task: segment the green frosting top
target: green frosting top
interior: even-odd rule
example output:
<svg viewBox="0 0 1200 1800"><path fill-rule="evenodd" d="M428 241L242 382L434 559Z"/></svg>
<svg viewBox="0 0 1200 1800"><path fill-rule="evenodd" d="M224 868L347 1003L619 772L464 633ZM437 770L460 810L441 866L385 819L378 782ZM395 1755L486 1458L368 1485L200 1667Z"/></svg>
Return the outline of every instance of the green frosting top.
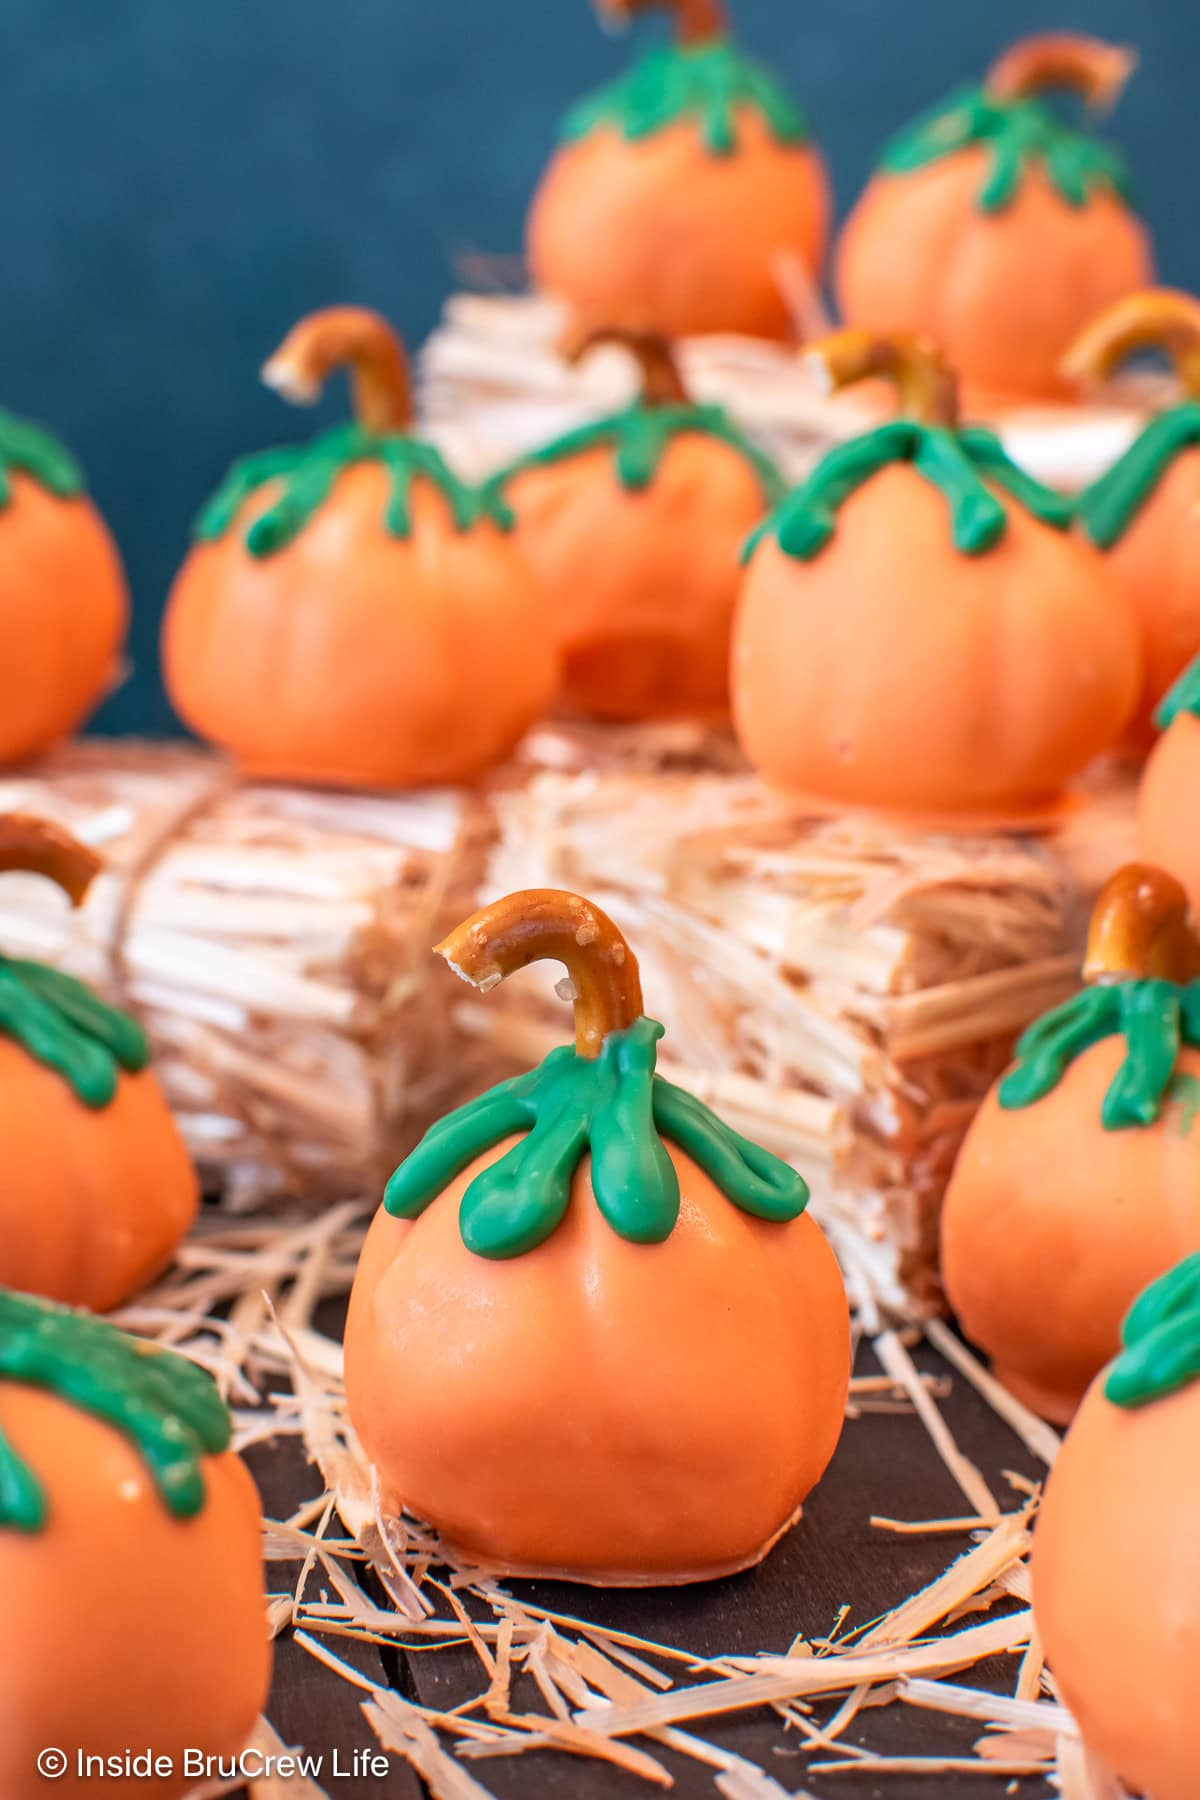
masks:
<svg viewBox="0 0 1200 1800"><path fill-rule="evenodd" d="M681 121L695 120L705 147L714 156L734 155L738 149L737 114L751 108L760 116L776 143L802 145L808 136L805 120L783 88L765 68L749 58L733 43L723 39L698 45L660 47L641 57L624 76L575 105L565 117L561 135L568 141L580 140L600 128L614 129L629 141L642 141Z"/></svg>
<svg viewBox="0 0 1200 1800"><path fill-rule="evenodd" d="M672 440L687 435L704 436L724 444L746 460L759 480L766 506L776 506L786 493L786 484L775 463L739 429L721 406L684 404L648 404L642 401L616 414L588 423L515 460L492 479L491 490L498 498L514 476L529 469L557 464L600 448L612 448L617 478L626 490L639 493L652 485Z"/></svg>
<svg viewBox="0 0 1200 1800"><path fill-rule="evenodd" d="M786 555L804 561L815 559L836 534L838 509L875 474L889 465L908 463L945 496L954 546L967 557L985 553L1003 537L1007 524L1006 506L991 489L998 486L1042 523L1063 531L1070 525L1073 509L1071 501L1045 487L1013 463L994 434L980 426L954 429L900 417L835 447L823 457L812 473L749 538L743 557L747 562L765 537L772 536Z"/></svg>
<svg viewBox="0 0 1200 1800"><path fill-rule="evenodd" d="M1104 1394L1113 1404L1125 1408L1137 1408L1174 1393L1200 1378L1200 1253L1193 1254L1143 1292L1126 1317L1122 1329L1123 1352L1109 1369Z"/></svg>
<svg viewBox="0 0 1200 1800"><path fill-rule="evenodd" d="M1128 204L1131 196L1124 162L1115 150L1089 135L1063 124L1043 101L1034 98L998 99L981 86L966 86L904 129L884 150L879 166L886 173L903 176L971 145L984 145L989 153L987 175L976 197L980 212L999 213L1013 201L1029 168L1039 164L1062 201L1073 208L1083 207L1095 191L1112 191Z"/></svg>
<svg viewBox="0 0 1200 1800"><path fill-rule="evenodd" d="M1162 700L1155 714L1155 722L1160 729L1165 731L1180 715L1186 714L1200 718L1200 657L1198 657L1180 677Z"/></svg>
<svg viewBox="0 0 1200 1800"><path fill-rule="evenodd" d="M1120 539L1151 497L1177 457L1186 450L1200 446L1200 402L1189 400L1169 409L1155 418L1122 456L1083 493L1078 502L1078 514L1086 534L1098 546L1107 550Z"/></svg>
<svg viewBox="0 0 1200 1800"><path fill-rule="evenodd" d="M613 1230L631 1242L653 1244L669 1238L681 1207L678 1175L662 1139L673 1141L702 1167L733 1205L760 1218L780 1223L798 1217L808 1203L808 1189L800 1175L782 1160L731 1130L698 1100L655 1073L656 1047L663 1026L643 1016L627 1029L608 1034L598 1059L581 1058L572 1046L557 1047L531 1072L503 1083L450 1114L432 1128L387 1184L384 1207L395 1216L415 1219L469 1163L513 1133L523 1134L519 1142L474 1178L461 1199L460 1230L467 1248L492 1260L515 1257L535 1248L550 1236L566 1215L575 1171L585 1154L591 1153L591 1183L599 1209Z"/></svg>
<svg viewBox="0 0 1200 1800"><path fill-rule="evenodd" d="M11 477L15 472L24 475L58 498L69 499L82 495L86 485L81 467L67 449L45 429L0 410L0 508L11 500Z"/></svg>
<svg viewBox="0 0 1200 1800"><path fill-rule="evenodd" d="M230 530L242 505L267 483L282 483L282 493L249 527L244 540L250 555L261 560L286 547L299 535L329 497L339 474L357 464L378 461L390 476L390 493L381 524L386 533L398 539L407 539L412 531L411 495L414 482L420 478L434 485L447 501L457 530L465 532L484 519L508 531L512 517L488 490L460 481L432 445L401 433L377 435L354 423L339 425L303 445L286 446L252 455L236 462L194 523L194 536L203 543L218 540Z"/></svg>
<svg viewBox="0 0 1200 1800"><path fill-rule="evenodd" d="M1107 1091L1100 1115L1106 1130L1152 1125L1160 1118L1165 1103L1178 1099L1184 1103L1185 1136L1197 1110L1177 1084L1176 1067L1181 1046L1200 1047L1200 980L1183 986L1161 979L1130 979L1090 986L1034 1023L1018 1041L1016 1065L998 1086L999 1105L1016 1111L1041 1099L1056 1086L1071 1063L1099 1040L1118 1035L1125 1039L1127 1055Z"/></svg>
<svg viewBox="0 0 1200 1800"><path fill-rule="evenodd" d="M134 1339L98 1317L0 1289L0 1379L44 1389L120 1431L139 1451L169 1512L183 1520L202 1511L206 1492L200 1458L226 1450L232 1433L228 1411L209 1375L185 1358ZM49 1501L38 1478L0 1432L0 1526L32 1534L44 1528L49 1518Z"/></svg>
<svg viewBox="0 0 1200 1800"><path fill-rule="evenodd" d="M120 1071L138 1072L150 1062L150 1047L145 1032L135 1019L103 1003L87 986L64 973L38 963L0 956L0 1034L16 1040L32 1057L59 1073L85 1105L100 1110L115 1098Z"/></svg>

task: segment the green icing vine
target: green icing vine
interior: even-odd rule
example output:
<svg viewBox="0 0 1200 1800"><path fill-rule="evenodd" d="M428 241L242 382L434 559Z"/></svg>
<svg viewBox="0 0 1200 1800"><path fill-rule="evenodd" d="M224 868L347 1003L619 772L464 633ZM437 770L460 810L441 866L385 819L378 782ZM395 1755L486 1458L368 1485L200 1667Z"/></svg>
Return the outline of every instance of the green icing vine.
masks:
<svg viewBox="0 0 1200 1800"><path fill-rule="evenodd" d="M775 463L738 428L721 406L712 405L639 403L621 412L587 424L514 461L493 478L490 488L498 499L509 482L522 471L561 463L599 448L612 448L618 479L626 490L639 493L653 484L671 441L686 434L704 436L724 444L746 460L757 477L767 506L777 506L786 494L786 484Z"/></svg>
<svg viewBox="0 0 1200 1800"><path fill-rule="evenodd" d="M68 450L45 429L0 410L0 508L8 503L12 496L11 477L14 473L22 473L55 497L66 499L77 497L85 491L85 480L80 466Z"/></svg>
<svg viewBox="0 0 1200 1800"><path fill-rule="evenodd" d="M417 1217L469 1163L510 1135L520 1132L522 1140L472 1180L460 1204L462 1242L475 1253L493 1260L518 1256L546 1241L566 1215L576 1166L590 1152L592 1187L601 1213L615 1232L632 1243L664 1242L676 1224L680 1203L679 1178L662 1139L670 1139L699 1164L735 1206L762 1219L781 1222L800 1216L808 1202L808 1186L790 1166L721 1123L702 1103L655 1073L656 1045L663 1027L644 1016L626 1030L609 1034L598 1059L579 1058L572 1046L557 1047L534 1071L501 1084L440 1120L393 1175L384 1198L392 1216Z"/></svg>
<svg viewBox="0 0 1200 1800"><path fill-rule="evenodd" d="M814 559L835 536L838 510L868 480L890 464L910 463L948 502L953 544L968 557L985 553L1001 539L1007 526L1007 508L987 483L993 483L1044 524L1064 531L1072 521L1072 501L1046 488L1012 462L994 433L976 426L958 430L897 418L834 448L823 457L807 480L749 537L742 559L748 562L765 537L774 536L785 555L805 561Z"/></svg>
<svg viewBox="0 0 1200 1800"><path fill-rule="evenodd" d="M1137 979L1090 986L1034 1023L1017 1043L1016 1065L1000 1084L998 1096L1001 1107L1016 1111L1041 1099L1056 1086L1071 1063L1099 1040L1118 1035L1125 1039L1127 1055L1107 1090L1100 1115L1106 1131L1153 1124L1158 1120L1171 1088L1181 1045L1200 1047L1200 980L1184 986L1160 979Z"/></svg>
<svg viewBox="0 0 1200 1800"><path fill-rule="evenodd" d="M411 494L415 480L428 480L446 498L457 530L466 532L485 518L506 531L512 528L512 517L489 490L460 481L433 446L402 434L376 435L355 424L345 424L323 433L307 444L275 448L237 461L195 521L194 536L203 543L218 540L230 530L242 505L268 483L282 482L282 493L250 526L244 539L248 552L261 560L287 547L304 529L329 497L338 477L355 464L379 462L390 476L390 491L382 522L388 535L406 540L412 531Z"/></svg>
<svg viewBox="0 0 1200 1800"><path fill-rule="evenodd" d="M1114 1405L1135 1409L1174 1393L1200 1377L1200 1253L1191 1255L1144 1291L1126 1316L1122 1329L1123 1352L1109 1369L1104 1394Z"/></svg>
<svg viewBox="0 0 1200 1800"><path fill-rule="evenodd" d="M1078 516L1091 542L1106 550L1118 541L1153 494L1179 453L1200 446L1200 403L1189 400L1160 414L1148 425L1121 458L1085 491L1078 502Z"/></svg>
<svg viewBox="0 0 1200 1800"><path fill-rule="evenodd" d="M1180 677L1161 702L1155 714L1155 724L1164 731L1182 714L1200 717L1200 657L1198 657Z"/></svg>
<svg viewBox="0 0 1200 1800"><path fill-rule="evenodd" d="M18 1042L30 1055L61 1075L84 1104L96 1110L106 1107L115 1097L120 1071L139 1072L150 1060L150 1047L145 1032L135 1019L103 1003L87 986L64 973L38 963L0 956L0 1034Z"/></svg>
<svg viewBox="0 0 1200 1800"><path fill-rule="evenodd" d="M615 129L626 139L637 143L684 120L696 120L705 146L713 156L730 156L738 149L737 117L739 110L754 109L777 143L803 144L809 135L802 115L783 88L768 71L725 39L699 45L660 47L638 59L624 76L572 107L562 125L562 137L574 142L601 128Z"/></svg>
<svg viewBox="0 0 1200 1800"><path fill-rule="evenodd" d="M1124 161L1113 148L1061 122L1044 102L1037 99L997 99L980 86L967 86L905 128L884 150L879 167L889 174L907 174L971 145L983 145L989 153L989 170L977 196L977 206L985 213L1001 212L1014 200L1029 168L1040 164L1060 198L1073 209L1083 207L1094 192L1109 190L1129 204L1130 192Z"/></svg>
<svg viewBox="0 0 1200 1800"><path fill-rule="evenodd" d="M42 1388L114 1427L134 1444L150 1471L165 1505L178 1519L193 1517L204 1508L205 1494L201 1457L226 1450L231 1437L228 1411L209 1375L180 1355L142 1343L92 1315L0 1289L0 1380ZM44 1528L49 1518L49 1501L37 1476L0 1433L0 1526L32 1534Z"/></svg>

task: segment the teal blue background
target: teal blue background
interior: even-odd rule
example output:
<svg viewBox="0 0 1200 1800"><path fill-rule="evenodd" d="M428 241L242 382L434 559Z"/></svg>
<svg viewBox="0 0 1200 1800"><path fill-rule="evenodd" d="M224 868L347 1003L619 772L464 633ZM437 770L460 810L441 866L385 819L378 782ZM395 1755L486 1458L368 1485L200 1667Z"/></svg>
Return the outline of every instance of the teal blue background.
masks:
<svg viewBox="0 0 1200 1800"><path fill-rule="evenodd" d="M256 367L299 312L331 301L358 300L383 308L415 343L432 325L464 252L512 255L520 249L522 215L565 103L619 67L627 50L598 31L586 0L24 0L1 0L5 70L0 87L2 403L49 424L78 451L123 548L135 596L134 675L101 715L105 729L162 730L171 724L156 672L157 618L195 508L234 454L310 430L256 385ZM1038 0L825 0L731 0L742 38L786 73L832 161L841 210L854 198L882 137L956 82L977 73L1003 41L1036 28L1078 27L1139 44L1143 64L1113 125L1158 238L1162 273L1174 283L1200 289L1195 193L1200 92L1200 9L1195 0L1082 0L1052 8Z"/></svg>

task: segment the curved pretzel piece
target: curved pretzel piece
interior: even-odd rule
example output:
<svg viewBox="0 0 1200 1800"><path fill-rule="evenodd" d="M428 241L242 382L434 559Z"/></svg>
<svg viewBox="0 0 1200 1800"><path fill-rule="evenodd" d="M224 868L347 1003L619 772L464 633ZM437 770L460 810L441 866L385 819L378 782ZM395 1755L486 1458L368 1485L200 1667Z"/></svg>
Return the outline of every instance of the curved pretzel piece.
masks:
<svg viewBox="0 0 1200 1800"><path fill-rule="evenodd" d="M382 436L407 430L412 421L412 400L406 353L399 337L382 316L367 308L345 306L328 308L308 315L295 325L260 371L264 382L293 403L310 405L317 400L328 377L344 365L351 371L353 409L358 423L371 435Z"/></svg>
<svg viewBox="0 0 1200 1800"><path fill-rule="evenodd" d="M49 821L21 813L0 814L0 872L27 872L41 875L57 884L69 897L73 906L79 906L103 864L99 855L62 828Z"/></svg>
<svg viewBox="0 0 1200 1800"><path fill-rule="evenodd" d="M988 95L997 100L1022 100L1052 89L1067 89L1081 96L1092 113L1105 114L1115 105L1138 63L1135 51L1085 34L1064 32L1038 35L1016 42L993 63L985 82Z"/></svg>
<svg viewBox="0 0 1200 1800"><path fill-rule="evenodd" d="M1200 933L1190 919L1188 899L1183 886L1168 872L1146 864L1130 863L1117 870L1102 889L1093 912L1083 973L1088 983L1105 984L1133 979L1158 979L1184 984L1200 976Z"/></svg>
<svg viewBox="0 0 1200 1800"><path fill-rule="evenodd" d="M1127 359L1144 350L1159 350L1166 356L1188 396L1200 398L1200 300L1180 290L1156 288L1129 295L1103 311L1075 339L1063 360L1062 373L1081 387L1094 387L1110 379Z"/></svg>
<svg viewBox="0 0 1200 1800"><path fill-rule="evenodd" d="M804 363L828 393L872 377L882 377L891 383L898 396L900 414L924 424L952 427L958 422L957 380L931 338L908 334L878 335L864 329L848 328L825 337L804 351Z"/></svg>

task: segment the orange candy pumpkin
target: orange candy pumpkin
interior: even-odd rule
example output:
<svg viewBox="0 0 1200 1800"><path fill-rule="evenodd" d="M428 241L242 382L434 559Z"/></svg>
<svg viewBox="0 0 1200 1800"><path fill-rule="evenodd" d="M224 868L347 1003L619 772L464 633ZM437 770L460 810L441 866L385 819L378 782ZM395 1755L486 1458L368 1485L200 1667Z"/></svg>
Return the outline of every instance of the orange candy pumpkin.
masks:
<svg viewBox="0 0 1200 1800"><path fill-rule="evenodd" d="M508 753L552 696L558 672L545 602L508 537L508 520L498 503L456 479L433 447L408 435L410 407L403 349L383 320L366 310L336 307L302 321L267 365L263 377L294 400L314 400L328 374L345 362L354 370L358 422L319 436L311 445L265 453L237 465L198 521L196 542L173 586L164 626L163 659L168 691L183 720L255 776L384 789L469 780Z"/></svg>
<svg viewBox="0 0 1200 1800"><path fill-rule="evenodd" d="M548 957L565 963L576 1008L576 1044L442 1120L397 1172L366 1241L352 1293L346 1336L346 1390L352 1421L391 1501L428 1519L469 1558L491 1568L614 1584L697 1581L756 1563L794 1520L840 1438L850 1361L847 1297L834 1258L818 1226L803 1213L808 1191L793 1169L721 1125L703 1105L653 1072L660 1027L643 1016L636 961L610 919L578 896L542 890L511 896L471 918L438 948L456 972L484 991L529 962Z"/></svg>
<svg viewBox="0 0 1200 1800"><path fill-rule="evenodd" d="M808 141L802 119L774 78L732 43L720 0L601 0L601 9L619 20L664 3L676 22L676 44L649 53L621 80L579 104L563 123L563 140L536 193L528 224L528 259L535 284L587 323L675 337L724 332L781 339L794 335L794 306L809 298L822 266L830 205L825 163Z"/></svg>
<svg viewBox="0 0 1200 1800"><path fill-rule="evenodd" d="M1110 568L1137 615L1142 630L1145 680L1142 701L1132 732L1131 747L1143 750L1153 741L1153 712L1200 649L1200 300L1169 290L1148 290L1117 304L1092 323L1072 346L1064 368L1080 386L1088 387L1108 377L1127 357L1145 349L1160 349L1172 360L1186 396L1150 422L1123 456L1084 492L1078 505L1082 527L1091 542L1106 553Z"/></svg>
<svg viewBox="0 0 1200 1800"><path fill-rule="evenodd" d="M0 1188L0 1285L104 1312L123 1303L162 1271L192 1223L199 1205L198 1182L190 1158L148 1064L150 1047L137 1021L105 1005L81 983L50 967L0 956L0 1139L5 1145L6 1169ZM98 867L97 858L65 835L35 820L10 815L0 819L0 870L32 870L54 879L78 902Z"/></svg>
<svg viewBox="0 0 1200 1800"><path fill-rule="evenodd" d="M966 1137L948 1189L942 1219L942 1271L946 1292L967 1336L990 1355L1000 1380L1024 1402L1058 1423L1070 1419L1092 1379L1117 1349L1121 1320L1140 1288L1200 1246L1200 941L1187 922L1187 901L1178 884L1161 871L1132 864L1115 874L1096 905L1085 970L1090 986L1031 1027L1018 1045L1016 1066L990 1094Z"/></svg>
<svg viewBox="0 0 1200 1800"><path fill-rule="evenodd" d="M1160 706L1155 717L1163 732L1144 768L1138 794L1137 827L1139 854L1170 871L1185 887L1193 909L1200 915L1200 834L1196 830L1197 800L1200 795L1200 657L1196 659Z"/></svg>
<svg viewBox="0 0 1200 1800"><path fill-rule="evenodd" d="M692 402L665 339L604 331L584 334L567 347L573 360L599 341L625 343L640 364L642 391L633 406L567 434L521 460L500 477L500 487L517 517L517 543L551 599L556 634L563 659L563 697L569 709L598 718L633 719L683 715L727 719L730 636L740 578L740 551L746 537L785 490L779 472L719 408Z"/></svg>
<svg viewBox="0 0 1200 1800"><path fill-rule="evenodd" d="M1054 1678L1087 1743L1132 1792L1163 1800L1194 1800L1200 1768L1200 1542L1196 1527L1200 1472L1200 1256L1193 1255L1140 1296L1124 1323L1122 1355L1090 1388L1051 1473L1035 1533L1032 1563L1034 1613Z"/></svg>
<svg viewBox="0 0 1200 1800"><path fill-rule="evenodd" d="M233 1758L243 1749L266 1697L270 1665L263 1585L260 1512L253 1481L228 1446L229 1416L208 1375L180 1357L134 1341L99 1320L0 1291L0 1719L0 1790L7 1800L41 1800L47 1791L68 1796L105 1792L170 1800L202 1785L184 1755ZM66 1753L52 1782L39 1773L39 1753ZM126 1768L125 1757L149 1754L149 1768ZM115 1771L87 1758L117 1759Z"/></svg>
<svg viewBox="0 0 1200 1800"><path fill-rule="evenodd" d="M929 344L846 331L816 347L809 358L831 387L883 373L898 385L904 416L833 449L754 540L735 624L732 684L735 721L744 749L770 782L826 806L886 809L935 821L997 825L1038 816L1056 803L1068 781L1119 736L1140 692L1136 622L1097 553L1069 531L1070 505L1014 466L990 431L957 427L954 381Z"/></svg>
<svg viewBox="0 0 1200 1800"><path fill-rule="evenodd" d="M1069 87L1099 111L1116 100L1133 65L1128 53L1097 41L1064 33L1020 42L994 65L982 87L962 89L895 139L845 225L836 257L836 290L846 323L877 333L928 333L940 343L974 400L1016 401L1069 395L1059 364L1080 327L1106 306L1149 283L1154 276L1147 233L1129 205L1123 165L1112 149L1059 123L1040 97L1047 89Z"/></svg>
<svg viewBox="0 0 1200 1800"><path fill-rule="evenodd" d="M119 555L100 514L86 495L82 473L69 453L45 431L0 412L0 766L36 757L73 732L115 682L128 622L128 597Z"/></svg>

